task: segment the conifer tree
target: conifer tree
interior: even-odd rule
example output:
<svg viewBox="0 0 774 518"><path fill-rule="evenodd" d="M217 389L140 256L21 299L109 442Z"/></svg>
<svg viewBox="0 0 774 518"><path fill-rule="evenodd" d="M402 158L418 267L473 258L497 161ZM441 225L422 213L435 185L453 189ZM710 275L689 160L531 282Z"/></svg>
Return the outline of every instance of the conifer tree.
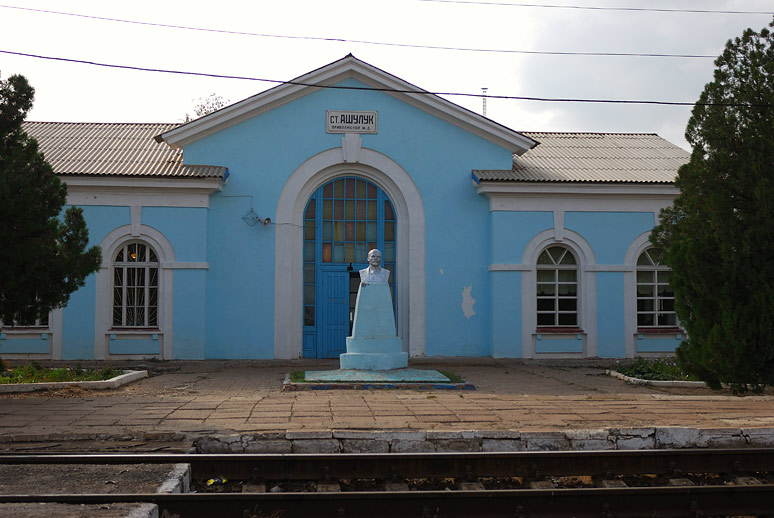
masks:
<svg viewBox="0 0 774 518"><path fill-rule="evenodd" d="M677 350L678 359L684 368L715 387L728 382L737 390L774 385L774 33L765 27L759 32L748 29L739 37L729 41L717 62L713 80L707 85L693 109L686 131L686 138L692 146L690 161L680 168L676 184L680 191L671 208L662 211L660 224L652 232L651 241L665 251L665 261L673 270L671 283L675 291L677 316L689 337Z"/></svg>
<svg viewBox="0 0 774 518"><path fill-rule="evenodd" d="M81 208L72 207L63 212L67 190L39 150L37 142L23 131L22 123L33 102L34 90L23 76L15 75L0 81L0 319L6 325L34 323L36 319L45 318L49 311L66 304L71 293L83 285L87 276L97 270L101 262L101 250L95 246L88 249L88 233Z"/></svg>

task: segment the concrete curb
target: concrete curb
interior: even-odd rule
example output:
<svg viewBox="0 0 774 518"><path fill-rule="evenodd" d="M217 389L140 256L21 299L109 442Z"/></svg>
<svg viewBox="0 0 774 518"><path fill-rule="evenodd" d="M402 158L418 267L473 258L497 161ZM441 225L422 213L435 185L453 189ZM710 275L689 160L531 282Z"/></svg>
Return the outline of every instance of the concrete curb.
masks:
<svg viewBox="0 0 774 518"><path fill-rule="evenodd" d="M235 434L167 432L150 432L134 434L40 434L0 436L0 442L10 443L97 440L105 441L122 440L181 442L188 441L194 443L196 453L370 453L429 452L480 452L598 450L774 447L774 427L746 428L639 427L616 427L595 429L569 429L561 431L477 430L318 430L292 430Z"/></svg>
<svg viewBox="0 0 774 518"><path fill-rule="evenodd" d="M98 381L68 382L28 383L18 384L0 384L0 394L28 392L47 390L56 390L71 387L76 387L86 389L91 389L102 390L115 388L146 377L148 376L148 371L145 370L141 371L124 371L124 373L108 380Z"/></svg>
<svg viewBox="0 0 774 518"><path fill-rule="evenodd" d="M159 510L157 504L139 503L136 507L127 514L126 518L159 518Z"/></svg>
<svg viewBox="0 0 774 518"><path fill-rule="evenodd" d="M332 430L221 435L215 434L189 438L194 442L197 453L373 453L560 451L702 448L774 447L774 428L755 428L749 429L731 428L703 429L683 427L642 427L637 428L582 429L551 432L523 432L516 430L482 430L374 431Z"/></svg>
<svg viewBox="0 0 774 518"><path fill-rule="evenodd" d="M606 374L612 377L637 385L646 385L668 387L691 388L703 388L707 387L706 383L701 381L676 381L654 380L648 380L627 376L613 370L605 370Z"/></svg>
<svg viewBox="0 0 774 518"><path fill-rule="evenodd" d="M186 493L190 492L191 482L191 470L189 464L176 464L173 470L168 475L167 480L162 483L156 492L169 494L170 493L178 494L179 493Z"/></svg>

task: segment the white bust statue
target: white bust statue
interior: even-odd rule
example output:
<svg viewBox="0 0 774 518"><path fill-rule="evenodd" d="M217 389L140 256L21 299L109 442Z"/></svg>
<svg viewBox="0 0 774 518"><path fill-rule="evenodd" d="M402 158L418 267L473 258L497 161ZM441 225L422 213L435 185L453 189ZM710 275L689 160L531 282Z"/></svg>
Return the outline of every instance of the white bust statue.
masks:
<svg viewBox="0 0 774 518"><path fill-rule="evenodd" d="M378 249L374 249L369 252L367 257L369 265L366 269L359 270L361 281L361 283L387 283L389 279L390 274L389 270L381 268L382 253Z"/></svg>

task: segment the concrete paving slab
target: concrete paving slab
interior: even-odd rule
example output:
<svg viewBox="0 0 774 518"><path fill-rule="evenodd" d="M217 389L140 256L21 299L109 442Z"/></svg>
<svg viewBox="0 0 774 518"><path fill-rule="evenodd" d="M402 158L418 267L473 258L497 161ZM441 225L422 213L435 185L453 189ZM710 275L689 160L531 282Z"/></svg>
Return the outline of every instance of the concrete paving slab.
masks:
<svg viewBox="0 0 774 518"><path fill-rule="evenodd" d="M141 440L149 434L177 434L190 440L230 433L252 437L267 430L283 434L290 430L396 431L471 430L490 433L551 433L571 430L684 427L699 430L729 430L729 433L697 434L699 443L716 445L737 442L774 443L774 390L761 395L734 396L727 390L715 392L702 388L637 386L603 375L609 365L482 359L430 359L417 362L411 368L450 371L476 385L476 391L318 391L282 392L282 380L289 371L335 370L337 362L317 361L272 362L262 361L159 362L158 370L145 379L123 387L99 392L89 390L0 395L0 442L73 438L118 437ZM511 447L528 448L519 438L489 438L475 437L476 447L497 451ZM640 444L658 447L654 432L645 437L624 436L612 439L612 446ZM758 435L740 436L739 429L762 430ZM566 439L560 443L580 444L581 439ZM359 444L339 445L349 451ZM271 448L292 448L284 443ZM431 447L448 448L448 444Z"/></svg>

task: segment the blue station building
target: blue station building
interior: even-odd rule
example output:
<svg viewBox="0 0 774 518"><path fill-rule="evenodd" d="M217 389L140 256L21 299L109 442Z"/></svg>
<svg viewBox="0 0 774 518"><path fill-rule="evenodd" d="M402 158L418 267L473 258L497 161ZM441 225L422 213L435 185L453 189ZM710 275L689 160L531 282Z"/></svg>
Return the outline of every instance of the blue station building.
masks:
<svg viewBox="0 0 774 518"><path fill-rule="evenodd" d="M380 248L390 281L398 334L409 357L622 358L673 352L684 336L675 315L668 269L647 239L661 209L670 205L678 192L673 181L689 153L653 134L544 133L515 131L432 94L350 55L305 75L186 124L24 123L68 188L68 204L83 207L92 245L101 245L104 264L66 304L41 321L0 327L0 357L68 359L263 359L336 358L345 351L361 269L371 248Z"/></svg>

